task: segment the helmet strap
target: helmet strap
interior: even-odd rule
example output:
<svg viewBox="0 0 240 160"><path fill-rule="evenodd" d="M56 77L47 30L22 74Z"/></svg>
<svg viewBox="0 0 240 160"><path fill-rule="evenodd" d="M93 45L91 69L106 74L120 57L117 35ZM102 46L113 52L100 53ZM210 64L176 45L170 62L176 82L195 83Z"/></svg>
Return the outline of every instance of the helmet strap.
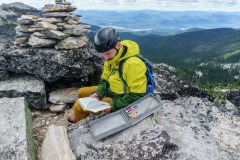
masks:
<svg viewBox="0 0 240 160"><path fill-rule="evenodd" d="M120 49L116 48L121 46L119 40L114 48L116 51L117 49L117 55Z"/></svg>
<svg viewBox="0 0 240 160"><path fill-rule="evenodd" d="M118 53L119 51L119 49L115 48L117 47L114 47L115 51L116 49Z"/></svg>

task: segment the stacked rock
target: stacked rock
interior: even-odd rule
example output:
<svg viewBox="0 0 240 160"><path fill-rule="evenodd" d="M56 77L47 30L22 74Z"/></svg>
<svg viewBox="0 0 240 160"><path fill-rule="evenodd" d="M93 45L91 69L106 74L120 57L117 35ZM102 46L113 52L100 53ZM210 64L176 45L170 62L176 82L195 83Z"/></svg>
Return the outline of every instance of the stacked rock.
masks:
<svg viewBox="0 0 240 160"><path fill-rule="evenodd" d="M55 0L55 4L48 4L43 7L41 11L42 11L43 18L32 15L23 15L19 18L17 20L18 25L15 30L16 30L15 45L22 47L26 47L30 46L35 47L55 47L55 49L75 49L83 47L89 40L86 34L91 33L90 25L83 25L80 21L80 15L72 13L71 12L77 9L74 5L73 7L70 2L59 0Z"/></svg>

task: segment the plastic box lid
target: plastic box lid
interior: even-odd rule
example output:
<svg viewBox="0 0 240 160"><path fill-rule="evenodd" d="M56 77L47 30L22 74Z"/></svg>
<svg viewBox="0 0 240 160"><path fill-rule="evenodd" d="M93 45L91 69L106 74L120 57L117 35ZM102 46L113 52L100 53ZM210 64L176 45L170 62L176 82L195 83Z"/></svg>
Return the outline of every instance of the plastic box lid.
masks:
<svg viewBox="0 0 240 160"><path fill-rule="evenodd" d="M113 134L131 126L139 122L155 112L159 110L162 105L162 104L161 100L157 98L153 95L152 94L148 94L140 99L122 109L90 122L91 129L94 137L97 140L99 140Z"/></svg>

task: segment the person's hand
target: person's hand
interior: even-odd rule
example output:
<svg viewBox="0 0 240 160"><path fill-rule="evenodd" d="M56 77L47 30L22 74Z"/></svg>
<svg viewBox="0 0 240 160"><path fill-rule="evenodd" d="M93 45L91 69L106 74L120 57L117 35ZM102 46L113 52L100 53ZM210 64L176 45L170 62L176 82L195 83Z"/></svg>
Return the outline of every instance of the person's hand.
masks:
<svg viewBox="0 0 240 160"><path fill-rule="evenodd" d="M90 97L95 98L99 100L100 99L98 94L94 93L90 95Z"/></svg>
<svg viewBox="0 0 240 160"><path fill-rule="evenodd" d="M106 113L110 113L111 109L110 103L109 102L105 102L109 105L109 108L105 109L104 112Z"/></svg>
<svg viewBox="0 0 240 160"><path fill-rule="evenodd" d="M106 113L110 113L111 111L111 106L108 107L110 108L105 109L104 112Z"/></svg>

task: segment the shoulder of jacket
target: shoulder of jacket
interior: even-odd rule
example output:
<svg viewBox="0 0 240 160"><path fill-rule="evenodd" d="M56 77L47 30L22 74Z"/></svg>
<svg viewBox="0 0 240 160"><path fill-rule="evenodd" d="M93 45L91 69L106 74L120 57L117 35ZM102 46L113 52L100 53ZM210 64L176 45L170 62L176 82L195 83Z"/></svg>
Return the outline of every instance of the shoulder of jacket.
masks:
<svg viewBox="0 0 240 160"><path fill-rule="evenodd" d="M139 64L144 63L140 58L136 56L134 56L127 58L127 60L125 62L125 63L130 64Z"/></svg>
<svg viewBox="0 0 240 160"><path fill-rule="evenodd" d="M140 66L140 68L145 66L144 62L139 58L135 56L131 57L129 57L123 64L122 68L128 68L132 66L136 68L139 68Z"/></svg>

